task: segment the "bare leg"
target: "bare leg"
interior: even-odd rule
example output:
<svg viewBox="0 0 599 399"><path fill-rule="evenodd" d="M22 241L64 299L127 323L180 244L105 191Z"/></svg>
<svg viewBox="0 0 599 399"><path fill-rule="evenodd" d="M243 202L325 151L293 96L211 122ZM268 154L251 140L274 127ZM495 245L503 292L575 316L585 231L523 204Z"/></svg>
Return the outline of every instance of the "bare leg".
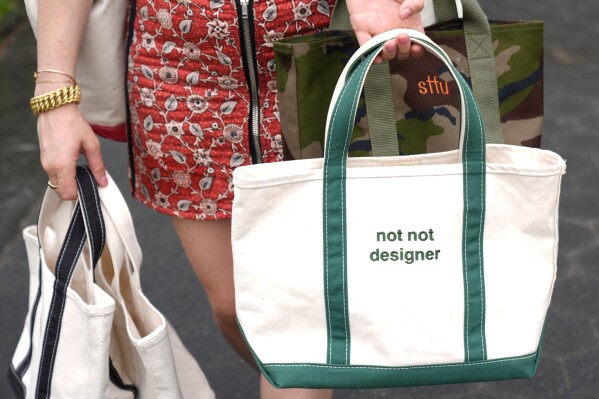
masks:
<svg viewBox="0 0 599 399"><path fill-rule="evenodd" d="M237 324L235 310L232 259L230 240L230 220L224 220L196 221L172 218L173 224L185 251L190 264L205 290L217 325L224 337L238 354L249 364L256 369L256 366L251 354L241 335Z"/></svg>
<svg viewBox="0 0 599 399"><path fill-rule="evenodd" d="M236 321L233 278L233 267L230 238L231 230L230 220L204 221L197 221L172 218L174 227L177 233L192 267L204 288L211 306L216 323L225 338L238 354L253 367L257 367L240 332ZM261 399L328 399L332 397L332 390L275 389L261 376Z"/></svg>
<svg viewBox="0 0 599 399"><path fill-rule="evenodd" d="M293 389L277 389L271 386L265 378L261 375L260 384L260 399L328 399L332 398L333 391L329 389L321 390Z"/></svg>

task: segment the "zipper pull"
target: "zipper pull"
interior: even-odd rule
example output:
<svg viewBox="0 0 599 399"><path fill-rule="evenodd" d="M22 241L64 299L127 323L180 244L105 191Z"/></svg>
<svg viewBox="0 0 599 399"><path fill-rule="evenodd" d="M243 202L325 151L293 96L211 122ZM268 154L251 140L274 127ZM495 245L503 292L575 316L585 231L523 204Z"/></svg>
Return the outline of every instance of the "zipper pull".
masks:
<svg viewBox="0 0 599 399"><path fill-rule="evenodd" d="M242 13L243 19L248 19L248 0L240 0L240 2L242 9Z"/></svg>

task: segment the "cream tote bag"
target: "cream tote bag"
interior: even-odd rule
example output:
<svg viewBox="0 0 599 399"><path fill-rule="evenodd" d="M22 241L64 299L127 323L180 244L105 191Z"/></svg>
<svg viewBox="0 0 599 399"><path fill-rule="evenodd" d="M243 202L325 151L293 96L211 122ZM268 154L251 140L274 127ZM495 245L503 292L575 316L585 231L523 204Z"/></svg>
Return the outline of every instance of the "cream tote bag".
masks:
<svg viewBox="0 0 599 399"><path fill-rule="evenodd" d="M155 399L161 398L213 399L214 395L200 368L160 312L154 308L143 294L139 284L141 253L128 209L115 183L109 177L109 185L98 190L89 169L78 166L77 173L79 201L62 201L54 191L48 189L43 201L37 226L29 226L23 231L29 262L30 287L29 292L29 309L24 328L9 369L8 378L18 398Z"/></svg>
<svg viewBox="0 0 599 399"><path fill-rule="evenodd" d="M125 50L127 38L125 33L127 13L129 5L129 0L93 0L83 39L80 47L76 68L76 78L82 92L79 107L84 117L90 124L96 134L120 141L126 141L126 111L125 88L126 54ZM34 33L37 37L38 4L40 0L25 0L26 11Z"/></svg>
<svg viewBox="0 0 599 399"><path fill-rule="evenodd" d="M563 159L551 151L497 144L487 146L478 107L467 85L442 50L420 32L403 30L446 63L460 88L462 120L460 149L437 154L347 159L348 145L364 78L383 42L396 36L401 30L392 30L370 40L352 57L338 82L329 111L324 159L311 159L240 167L234 171L235 200L233 206L232 234L237 314L241 329L265 377L276 387L337 388L368 388L451 383L532 377L539 361L541 337L556 274L560 182L566 167Z"/></svg>

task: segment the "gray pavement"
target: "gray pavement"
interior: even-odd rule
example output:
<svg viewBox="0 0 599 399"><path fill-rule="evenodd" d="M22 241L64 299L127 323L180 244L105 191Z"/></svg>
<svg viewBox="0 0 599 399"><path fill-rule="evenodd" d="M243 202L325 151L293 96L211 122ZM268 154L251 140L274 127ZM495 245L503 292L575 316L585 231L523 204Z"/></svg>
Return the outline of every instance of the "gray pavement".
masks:
<svg viewBox="0 0 599 399"><path fill-rule="evenodd" d="M559 152L568 161L568 171L563 181L560 214L560 247L557 280L546 326L543 354L537 375L532 380L525 380L400 389L337 391L334 398L463 399L586 399L599 398L599 277L597 260L599 255L599 158L595 153L599 148L599 54L597 47L599 27L595 19L599 1L569 2L550 0L523 2L514 0L480 1L491 18L541 19L546 21L545 90L545 120L543 147ZM27 267L20 231L24 225L34 223L46 179L39 165L34 120L27 108L27 101L33 89L31 74L35 67L35 43L27 26L22 24L0 48L0 367L0 372L7 366L21 330L26 311ZM145 293L171 321L192 353L197 357L220 399L258 397L256 374L239 360L227 346L214 326L205 297L187 263L169 222L127 197L144 253L143 282ZM128 190L125 146L103 141L103 153L109 170L124 193ZM0 398L13 398L7 382L0 376Z"/></svg>

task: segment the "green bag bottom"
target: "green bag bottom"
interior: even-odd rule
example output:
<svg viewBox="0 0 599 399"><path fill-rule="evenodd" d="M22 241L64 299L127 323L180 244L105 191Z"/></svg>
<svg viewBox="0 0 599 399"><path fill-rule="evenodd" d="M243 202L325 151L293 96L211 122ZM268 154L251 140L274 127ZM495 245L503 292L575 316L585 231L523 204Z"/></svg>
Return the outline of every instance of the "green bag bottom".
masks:
<svg viewBox="0 0 599 399"><path fill-rule="evenodd" d="M538 364L539 352L526 356L477 362L422 366L400 367L388 367L349 365L305 364L263 364L259 366L266 379L276 388L336 388L340 389L359 388L385 388L462 383L498 380L530 378L534 376Z"/></svg>

